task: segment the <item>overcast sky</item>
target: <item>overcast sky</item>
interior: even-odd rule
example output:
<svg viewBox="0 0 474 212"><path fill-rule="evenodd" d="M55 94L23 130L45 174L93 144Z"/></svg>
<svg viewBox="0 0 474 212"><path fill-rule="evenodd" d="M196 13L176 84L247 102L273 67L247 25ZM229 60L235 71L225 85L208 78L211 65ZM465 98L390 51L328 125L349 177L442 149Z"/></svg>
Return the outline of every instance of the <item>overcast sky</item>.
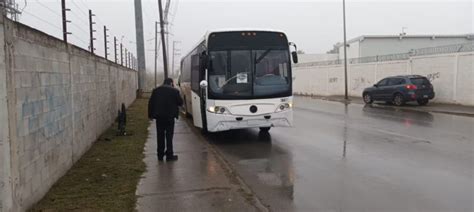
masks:
<svg viewBox="0 0 474 212"><path fill-rule="evenodd" d="M171 41L176 40L181 42L177 46L184 55L204 35L207 30L221 28L264 28L279 29L286 32L290 40L298 44L299 48L308 53L324 53L332 48L333 44L343 41L342 28L342 0L172 0L172 11ZM347 22L347 29L348 39L363 35L392 35L399 34L405 26L407 34L465 34L474 32L473 19L474 4L472 0L346 0ZM111 36L117 36L120 41L123 35L123 41L127 47L136 52L135 41L134 0L67 0L68 7L73 10L69 14L69 19L73 22L69 27L73 34L69 40L82 48L88 48L88 19L87 15L89 7L97 16L97 39L96 44L98 52L103 55L103 24L107 25L110 31ZM60 0L26 0L27 4L20 21L57 37L61 37ZM145 29L145 38L147 54L147 70L153 70L154 28L154 23L158 18L157 0L142 0ZM16 0L20 7L24 7L24 0ZM178 65L179 58L175 58ZM110 48L114 49L111 43Z"/></svg>

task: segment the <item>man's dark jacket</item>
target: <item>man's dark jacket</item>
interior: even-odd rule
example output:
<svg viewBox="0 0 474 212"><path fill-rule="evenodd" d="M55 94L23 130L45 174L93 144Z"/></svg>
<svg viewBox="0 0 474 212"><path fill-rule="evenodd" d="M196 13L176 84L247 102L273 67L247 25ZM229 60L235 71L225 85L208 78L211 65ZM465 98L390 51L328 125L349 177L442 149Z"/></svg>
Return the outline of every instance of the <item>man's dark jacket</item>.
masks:
<svg viewBox="0 0 474 212"><path fill-rule="evenodd" d="M169 119L178 118L179 114L179 106L183 106L183 101L179 93L179 91L171 86L163 85L153 90L152 95L149 101L148 108L148 116L150 119L165 118Z"/></svg>

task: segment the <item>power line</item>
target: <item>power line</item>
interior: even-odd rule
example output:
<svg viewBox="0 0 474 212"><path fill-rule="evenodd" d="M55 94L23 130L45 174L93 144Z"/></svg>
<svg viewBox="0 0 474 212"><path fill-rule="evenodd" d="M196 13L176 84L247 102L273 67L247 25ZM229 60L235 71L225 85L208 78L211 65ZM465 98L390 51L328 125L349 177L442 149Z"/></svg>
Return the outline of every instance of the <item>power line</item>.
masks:
<svg viewBox="0 0 474 212"><path fill-rule="evenodd" d="M176 0L176 2L174 10L172 14L172 19L171 23L173 23L176 17L176 16L178 9L179 4L179 0Z"/></svg>

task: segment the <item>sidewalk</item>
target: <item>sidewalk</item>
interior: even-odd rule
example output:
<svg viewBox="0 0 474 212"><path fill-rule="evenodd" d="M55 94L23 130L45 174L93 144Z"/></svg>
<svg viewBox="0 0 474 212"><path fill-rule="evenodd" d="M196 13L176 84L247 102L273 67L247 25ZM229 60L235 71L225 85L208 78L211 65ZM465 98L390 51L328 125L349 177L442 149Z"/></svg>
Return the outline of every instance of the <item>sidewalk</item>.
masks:
<svg viewBox="0 0 474 212"><path fill-rule="evenodd" d="M185 120L180 119L176 124L175 130L174 145L175 154L179 155L179 160L174 162L158 162L156 151L156 133L154 121L150 126L149 130L150 134L149 138L145 147L145 161L147 169L139 183L137 190L138 201L137 206L138 211L253 211L259 210L255 203L255 198L250 192L245 189L236 176L232 175L228 167L223 160L219 159L210 146L200 139L202 139L195 131L189 127Z"/></svg>
<svg viewBox="0 0 474 212"><path fill-rule="evenodd" d="M428 112L440 113L456 115L474 117L474 107L470 106L466 106L449 104L430 103L425 106L420 106L415 102L413 103L411 102L401 107L397 107L398 108L404 110L410 110ZM319 99L331 101L345 102L344 96L314 96L309 98ZM361 97L350 97L349 103L360 104L365 104ZM392 105L388 105L382 102L378 103L374 103L375 106L380 107L396 107Z"/></svg>

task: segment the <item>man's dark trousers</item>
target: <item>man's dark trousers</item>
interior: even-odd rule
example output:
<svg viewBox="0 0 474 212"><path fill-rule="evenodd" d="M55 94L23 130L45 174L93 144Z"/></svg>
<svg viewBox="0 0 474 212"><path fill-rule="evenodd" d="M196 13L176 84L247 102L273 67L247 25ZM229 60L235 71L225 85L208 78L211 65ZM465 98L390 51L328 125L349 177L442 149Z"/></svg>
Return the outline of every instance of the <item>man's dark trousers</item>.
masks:
<svg viewBox="0 0 474 212"><path fill-rule="evenodd" d="M156 120L157 137L158 147L157 152L158 150L158 158L161 159L166 155L167 157L171 157L174 155L173 148L173 142L174 128L175 122L174 118L160 118L159 116ZM165 150L165 139L166 141L166 153Z"/></svg>

